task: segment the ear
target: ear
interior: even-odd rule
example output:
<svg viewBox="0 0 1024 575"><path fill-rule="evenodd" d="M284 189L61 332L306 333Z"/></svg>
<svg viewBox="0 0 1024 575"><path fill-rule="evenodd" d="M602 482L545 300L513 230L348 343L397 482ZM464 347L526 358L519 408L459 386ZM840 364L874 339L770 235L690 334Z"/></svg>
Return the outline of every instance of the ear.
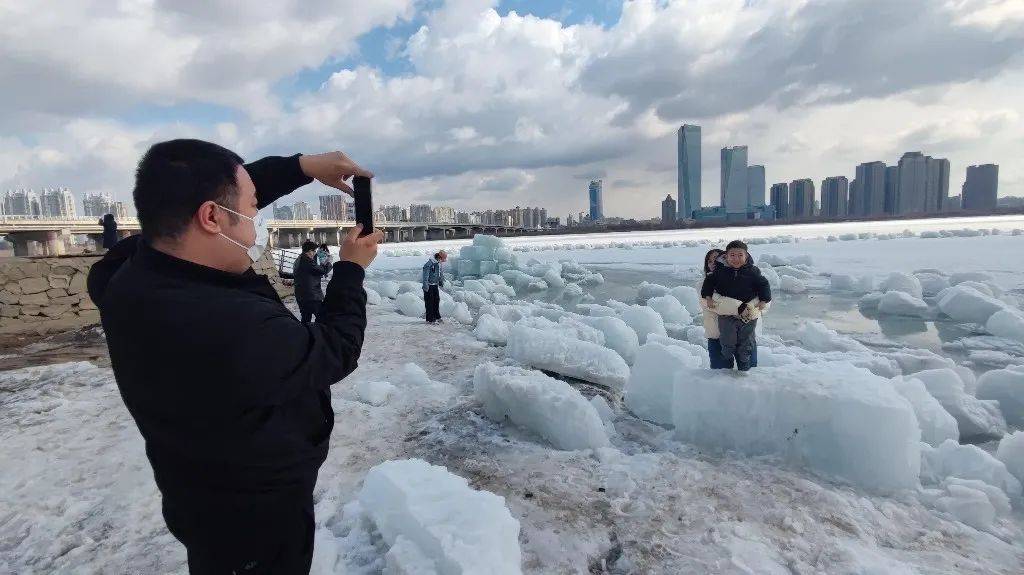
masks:
<svg viewBox="0 0 1024 575"><path fill-rule="evenodd" d="M215 202L211 201L205 201L197 210L194 219L199 228L203 231L210 234L218 234L222 232L222 226L226 225L227 221L223 219L227 217L224 211L218 208Z"/></svg>

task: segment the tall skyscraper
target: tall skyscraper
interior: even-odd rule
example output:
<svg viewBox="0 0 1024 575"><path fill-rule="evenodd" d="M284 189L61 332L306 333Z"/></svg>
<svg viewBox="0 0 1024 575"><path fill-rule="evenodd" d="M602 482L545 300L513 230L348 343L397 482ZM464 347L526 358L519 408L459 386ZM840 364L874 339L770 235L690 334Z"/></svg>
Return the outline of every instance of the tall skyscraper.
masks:
<svg viewBox="0 0 1024 575"><path fill-rule="evenodd" d="M294 203L292 207L293 215L295 220L312 220L313 218L309 204L303 201L299 201Z"/></svg>
<svg viewBox="0 0 1024 575"><path fill-rule="evenodd" d="M748 210L747 199L748 199L747 146L721 148L721 163L720 202L728 215L746 214Z"/></svg>
<svg viewBox="0 0 1024 575"><path fill-rule="evenodd" d="M765 205L765 194L766 190L765 169L764 165L755 165L747 167L747 206L749 211L753 208L761 207Z"/></svg>
<svg viewBox="0 0 1024 575"><path fill-rule="evenodd" d="M112 205L112 210L111 212L117 220L121 220L127 217L128 213L124 202L120 201L115 201Z"/></svg>
<svg viewBox="0 0 1024 575"><path fill-rule="evenodd" d="M815 189L813 181L809 179L794 180L790 184L790 209L791 217L795 219L808 218L814 216L816 199L815 196Z"/></svg>
<svg viewBox="0 0 1024 575"><path fill-rule="evenodd" d="M896 213L900 215L925 213L927 202L928 176L929 169L928 162L929 158L925 156L920 152L906 152L899 161L899 182L897 190Z"/></svg>
<svg viewBox="0 0 1024 575"><path fill-rule="evenodd" d="M588 190L589 200L590 222L596 222L604 219L602 190L603 182L599 179L590 182Z"/></svg>
<svg viewBox="0 0 1024 575"><path fill-rule="evenodd" d="M696 125L684 125L679 128L677 135L677 210L679 219L692 219L694 211L700 208L702 203L701 194L701 127Z"/></svg>
<svg viewBox="0 0 1024 575"><path fill-rule="evenodd" d="M997 206L998 174L998 165L992 164L972 165L967 168L965 181L962 188L962 207L966 210L994 210Z"/></svg>
<svg viewBox="0 0 1024 575"><path fill-rule="evenodd" d="M943 211L949 196L949 180L950 164L948 159L938 158L933 158L926 156L926 170L925 205L924 209L925 213Z"/></svg>
<svg viewBox="0 0 1024 575"><path fill-rule="evenodd" d="M770 196L770 204L774 209L775 219L780 220L791 218L789 211L790 206L789 197L789 184L784 182L771 185Z"/></svg>
<svg viewBox="0 0 1024 575"><path fill-rule="evenodd" d="M899 166L887 166L885 172L884 213L894 216L897 212L897 207L899 184Z"/></svg>
<svg viewBox="0 0 1024 575"><path fill-rule="evenodd" d="M662 212L662 224L669 225L675 222L678 213L677 206L677 202L668 194L665 199L661 202Z"/></svg>
<svg viewBox="0 0 1024 575"><path fill-rule="evenodd" d="M849 183L846 176L834 176L825 178L822 183L821 194L821 216L825 217L834 218L844 217L848 215L849 197Z"/></svg>
<svg viewBox="0 0 1024 575"><path fill-rule="evenodd" d="M857 216L877 216L885 213L885 201L886 167L883 161L875 161L861 164L857 166L855 180L857 184L856 188L851 187L851 206L850 215Z"/></svg>
<svg viewBox="0 0 1024 575"><path fill-rule="evenodd" d="M85 216L99 218L109 213L113 215L115 211L113 199L109 194L103 193L86 194L83 198L83 210Z"/></svg>
<svg viewBox="0 0 1024 575"><path fill-rule="evenodd" d="M416 222L424 222L429 223L433 216L433 212L429 204L412 204L409 208L409 221Z"/></svg>
<svg viewBox="0 0 1024 575"><path fill-rule="evenodd" d="M347 201L345 196L338 194L332 194L330 195L323 195L319 196L320 212L321 219L331 221L340 221L345 219Z"/></svg>

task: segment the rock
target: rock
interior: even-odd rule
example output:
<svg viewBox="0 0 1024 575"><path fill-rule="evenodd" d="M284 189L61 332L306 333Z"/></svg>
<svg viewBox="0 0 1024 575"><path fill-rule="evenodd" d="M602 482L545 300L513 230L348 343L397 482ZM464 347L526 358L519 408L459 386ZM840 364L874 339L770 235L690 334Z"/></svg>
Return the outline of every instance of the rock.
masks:
<svg viewBox="0 0 1024 575"><path fill-rule="evenodd" d="M49 283L47 280L41 277L27 277L18 281L24 294L35 294L43 292L50 288Z"/></svg>
<svg viewBox="0 0 1024 575"><path fill-rule="evenodd" d="M19 297L19 303L22 305L46 305L49 301L49 299L45 293L31 293L27 295L23 295Z"/></svg>
<svg viewBox="0 0 1024 575"><path fill-rule="evenodd" d="M56 318L60 317L71 310L71 305L50 305L42 308L42 314L47 317L52 318Z"/></svg>
<svg viewBox="0 0 1024 575"><path fill-rule="evenodd" d="M77 315L84 320L91 322L99 322L100 318L98 310L93 309L91 310L81 310L77 312Z"/></svg>
<svg viewBox="0 0 1024 575"><path fill-rule="evenodd" d="M21 307L17 305L3 305L0 309L0 317L13 318L18 317L21 313Z"/></svg>
<svg viewBox="0 0 1024 575"><path fill-rule="evenodd" d="M41 262L30 262L21 265L21 268L26 278L34 278L32 277L44 278L50 274L50 267L48 264Z"/></svg>
<svg viewBox="0 0 1024 575"><path fill-rule="evenodd" d="M86 274L82 273L76 273L71 279L67 288L67 292L72 295L85 292L86 288Z"/></svg>
<svg viewBox="0 0 1024 575"><path fill-rule="evenodd" d="M50 287L53 288L65 289L70 285L71 275L50 275L48 279Z"/></svg>
<svg viewBox="0 0 1024 575"><path fill-rule="evenodd" d="M57 266L52 269L52 275L72 277L77 271L75 267L67 266Z"/></svg>
<svg viewBox="0 0 1024 575"><path fill-rule="evenodd" d="M93 301L89 297L85 297L80 301L79 305L79 309L84 310L95 310L97 309Z"/></svg>
<svg viewBox="0 0 1024 575"><path fill-rule="evenodd" d="M4 290L12 294L16 295L20 295L23 293L20 284L16 282L11 282L4 285Z"/></svg>
<svg viewBox="0 0 1024 575"><path fill-rule="evenodd" d="M0 304L6 305L10 305L17 304L19 299L18 295L13 294L5 290L0 292Z"/></svg>
<svg viewBox="0 0 1024 575"><path fill-rule="evenodd" d="M41 314L41 308L37 306L21 306L21 316L19 317L25 318L23 317L37 316Z"/></svg>
<svg viewBox="0 0 1024 575"><path fill-rule="evenodd" d="M48 297L52 299L55 298L64 297L68 295L66 289L56 288L51 288L45 292Z"/></svg>
<svg viewBox="0 0 1024 575"><path fill-rule="evenodd" d="M61 297L56 297L50 300L50 303L54 305L73 305L78 304L81 300L81 295L68 295Z"/></svg>
<svg viewBox="0 0 1024 575"><path fill-rule="evenodd" d="M5 266L4 275L10 280L17 281L26 277L26 275L22 269L18 264L12 264Z"/></svg>

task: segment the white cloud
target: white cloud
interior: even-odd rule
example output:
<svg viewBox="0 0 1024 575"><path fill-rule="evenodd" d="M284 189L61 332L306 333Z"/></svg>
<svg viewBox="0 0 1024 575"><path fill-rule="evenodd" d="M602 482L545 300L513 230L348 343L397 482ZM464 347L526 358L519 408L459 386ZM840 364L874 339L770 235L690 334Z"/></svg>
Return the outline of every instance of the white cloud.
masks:
<svg viewBox="0 0 1024 575"><path fill-rule="evenodd" d="M747 143L752 162L766 164L769 182L852 173L856 163L878 159L892 162L911 148L952 159L954 194L967 164L991 161L1001 164L1002 193L1024 194L1024 176L1014 162L1024 151L1024 106L1016 95L1024 92L1024 20L1017 2L1006 0L809 1L775 0L634 0L625 2L620 22L606 28L496 10L493 0L451 0L421 17L419 28L400 45L389 39L387 52L407 60L407 71L395 76L364 62L337 69L321 87L285 102L276 101L270 87L300 71L353 55L358 35L414 14L413 0L390 0L368 3L317 1L258 2L182 0L69 3L63 12L40 11L28 0L9 0L0 7L0 80L8 87L0 96L0 124L10 136L0 139L0 185L71 185L80 190L105 188L127 199L134 163L151 142L184 135L211 138L248 156L341 149L379 174L378 197L391 204L427 200L470 209L539 203L560 214L585 208L587 175L602 174L608 213L645 217L658 213L658 202L675 189L675 129L686 120L704 125L704 202L718 202L718 148ZM215 125L163 123L144 129L117 118L138 104L213 103L238 111L237 118ZM322 189L311 186L298 199L309 199Z"/></svg>

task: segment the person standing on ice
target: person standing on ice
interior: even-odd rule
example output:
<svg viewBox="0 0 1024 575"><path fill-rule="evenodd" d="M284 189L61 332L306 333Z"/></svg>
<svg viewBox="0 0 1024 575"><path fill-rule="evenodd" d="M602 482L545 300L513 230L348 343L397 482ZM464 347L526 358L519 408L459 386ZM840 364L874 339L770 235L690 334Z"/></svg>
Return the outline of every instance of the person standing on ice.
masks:
<svg viewBox="0 0 1024 575"><path fill-rule="evenodd" d="M711 310L718 308L715 298L715 294L741 302L736 311L736 315L727 315L718 310L719 341L722 349L722 360L731 364L734 360L739 371L748 371L753 365L753 359L756 355L756 339L755 332L758 315L771 300L771 290L767 280L752 262L745 243L735 239L727 245L724 265L717 265L711 273L705 277L701 292L707 308Z"/></svg>
<svg viewBox="0 0 1024 575"><path fill-rule="evenodd" d="M442 265L447 259L447 253L442 249L423 265L422 272L422 286L424 293L424 299L426 311L426 319L427 323L444 322L440 315L439 306L440 299L439 290L444 284L444 279Z"/></svg>
<svg viewBox="0 0 1024 575"><path fill-rule="evenodd" d="M329 262L320 263L318 247L313 241L307 240L302 244L302 252L298 257L294 272L294 290L296 301L300 311L301 320L304 324L311 322L314 315L319 322L321 314L320 310L324 296L321 279L331 271Z"/></svg>
<svg viewBox="0 0 1024 575"><path fill-rule="evenodd" d="M716 294L713 297L714 308L709 308L706 299L701 299L701 304L703 320L711 369L733 369L735 360L723 358L720 340L719 321L719 315L731 315L739 317L739 308L744 302ZM704 278L712 273L717 266L726 264L724 260L724 251L714 248L706 253L704 260ZM767 310L767 304L760 308L756 305L760 300L755 298L751 303L743 308L749 318L758 315L758 309L762 313ZM757 367L757 349L756 345L752 348L750 366ZM703 278L697 288L699 292L703 287Z"/></svg>
<svg viewBox="0 0 1024 575"><path fill-rule="evenodd" d="M355 175L373 176L340 152L306 156L268 157L250 164L222 146L198 140L175 140L152 145L137 166L134 200L143 233L120 241L89 271L88 292L99 309L115 378L124 401L143 437L169 531L185 546L190 573L309 573L314 535L313 491L334 424L329 387L356 369L366 326L366 294L363 289L364 269L375 259L381 231L360 238L358 225L346 236L316 324L303 324L292 315L268 280L251 268L262 257L269 235L261 209L314 179L351 194L347 180Z"/></svg>

